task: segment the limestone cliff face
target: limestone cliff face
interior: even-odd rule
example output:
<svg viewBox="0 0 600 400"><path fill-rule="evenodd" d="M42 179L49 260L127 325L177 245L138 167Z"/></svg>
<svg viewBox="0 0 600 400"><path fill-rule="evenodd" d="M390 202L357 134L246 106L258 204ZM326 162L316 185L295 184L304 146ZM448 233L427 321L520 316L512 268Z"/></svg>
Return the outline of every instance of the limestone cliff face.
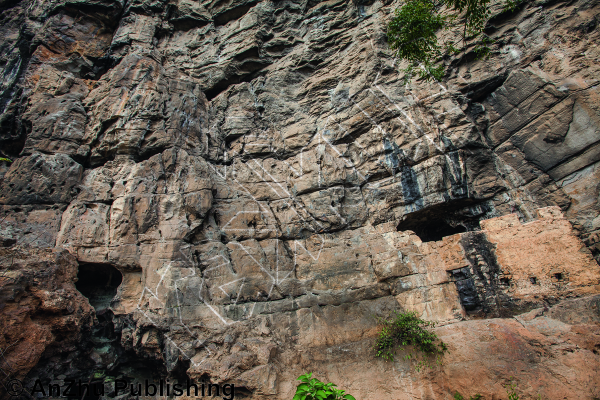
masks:
<svg viewBox="0 0 600 400"><path fill-rule="evenodd" d="M385 29L399 1L228 0L218 1L1 0L0 37L0 152L15 161L0 165L0 233L3 238L0 317L4 320L0 345L16 378L54 380L165 377L235 383L240 398L291 399L297 375L310 370L362 399L447 399L457 390L464 394L503 395L502 385L512 375L524 393L545 398L592 398L599 395L600 187L599 3L594 1L528 1L511 14L496 5L486 31L495 41L490 60L476 61L471 42L460 55L443 59L448 71L442 82L404 81L401 64L387 48ZM443 365L420 373L407 361L388 363L374 357L372 343L377 334L377 318L397 309L414 311L443 325L436 330L451 349ZM66 269L53 286L40 286L31 262L43 270ZM35 342L17 331L30 326L45 337ZM38 343L26 358L23 348L28 340ZM60 329L67 320L76 322L69 332Z"/></svg>

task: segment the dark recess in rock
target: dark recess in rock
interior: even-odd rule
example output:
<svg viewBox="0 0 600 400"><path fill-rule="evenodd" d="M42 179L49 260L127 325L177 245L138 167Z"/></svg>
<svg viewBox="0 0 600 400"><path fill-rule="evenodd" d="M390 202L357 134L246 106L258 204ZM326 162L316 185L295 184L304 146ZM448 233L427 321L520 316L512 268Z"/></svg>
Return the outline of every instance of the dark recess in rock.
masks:
<svg viewBox="0 0 600 400"><path fill-rule="evenodd" d="M10 238L0 237L0 247L10 247L14 245L17 241L16 239L12 238Z"/></svg>
<svg viewBox="0 0 600 400"><path fill-rule="evenodd" d="M76 283L76 287L89 301L96 311L97 315L109 309L112 299L117 295L117 290L123 279L121 272L111 265L105 264L80 264L78 274L78 280Z"/></svg>
<svg viewBox="0 0 600 400"><path fill-rule="evenodd" d="M248 74L230 76L229 78L222 80L218 82L210 89L203 91L208 101L212 100L220 94L225 91L232 85L238 84L244 82L251 82L256 76L253 74L248 73Z"/></svg>
<svg viewBox="0 0 600 400"><path fill-rule="evenodd" d="M62 11L73 14L77 14L84 13L100 20L108 26L115 29L119 24L120 18L122 14L122 3L115 1L108 1L104 2L100 1L87 3L81 2L70 2L68 1L57 6L49 15L50 16L60 13Z"/></svg>
<svg viewBox="0 0 600 400"><path fill-rule="evenodd" d="M96 400L100 398L114 398L114 386L106 377L126 380L128 384L169 377L182 380L186 379L185 373L186 367L185 363L176 362L170 373L166 369L161 355L144 354L140 356L134 348L141 345L138 340L145 332L138 332L137 339L127 342L134 347L123 347L122 338L126 331L129 336L135 329L135 324L129 316L115 316L109 305L117 292L118 287L122 281L122 274L110 264L83 264L79 266L77 289L90 300L90 304L96 309L96 320L91 328L86 328L76 349L48 348L37 365L28 375L26 381L32 386L36 379L40 379L45 388L57 375L63 374L65 378L90 384L91 390L84 395L79 392L65 398ZM104 397L97 395L100 391L104 383ZM101 375L99 380L97 374Z"/></svg>
<svg viewBox="0 0 600 400"><path fill-rule="evenodd" d="M195 13L191 13L187 10L181 11L178 7L173 4L167 4L165 13L167 16L167 18L173 25L174 30L180 30L185 31L196 28L202 27L210 23L211 19L206 16Z"/></svg>
<svg viewBox="0 0 600 400"><path fill-rule="evenodd" d="M486 25L484 32L488 35L490 35L497 31L499 28L506 25L510 19L516 17L519 12L525 7L527 3L525 0L516 4L513 10L507 8L498 14L489 19Z"/></svg>
<svg viewBox="0 0 600 400"><path fill-rule="evenodd" d="M460 225L452 226L444 221L437 220L433 220L426 224L415 226L412 230L425 242L442 240L444 237L453 235L459 233L466 232L466 228Z"/></svg>
<svg viewBox="0 0 600 400"><path fill-rule="evenodd" d="M82 66L80 72L80 76L85 79L98 80L109 70L114 67L117 63L116 59L106 55L100 58L87 57L93 63L91 66L85 65Z"/></svg>
<svg viewBox="0 0 600 400"><path fill-rule="evenodd" d="M490 95L499 87L504 83L508 75L509 74L505 72L491 77L479 82L470 83L459 90L473 102L480 102Z"/></svg>
<svg viewBox="0 0 600 400"><path fill-rule="evenodd" d="M8 60L3 69L4 74L0 77L1 87L5 90L0 91L0 152L6 156L14 158L19 155L24 146L26 137L26 127L23 126L21 117L24 111L26 102L26 96L23 96L23 90L21 83L25 72L29 66L30 54L29 50L31 37L24 31L16 46L19 54Z"/></svg>
<svg viewBox="0 0 600 400"><path fill-rule="evenodd" d="M32 384L38 378L46 389L50 381L61 374L77 383L80 379L83 384L90 384L91 391L85 393L85 397L76 391L72 396L65 396L66 398L90 400L115 398L114 385L110 381L105 381L105 377L127 380L128 384L143 382L147 380L159 379L174 375L168 375L163 363L154 359L140 356L132 349L127 349L122 346L121 341L122 331L132 322L121 318L116 318L111 310L106 309L97 315L95 324L83 332L82 339L77 348L66 351L58 349L49 349L43 354L39 363L28 375L26 381ZM102 386L104 384L104 396L99 396Z"/></svg>
<svg viewBox="0 0 600 400"><path fill-rule="evenodd" d="M457 200L428 207L409 214L397 225L397 231L403 231L410 230L416 233L422 241L426 242L431 241L439 241L444 237L463 232L471 231L479 229L479 221L484 215L490 211L489 206L485 203L476 203L469 199Z"/></svg>
<svg viewBox="0 0 600 400"><path fill-rule="evenodd" d="M224 25L233 20L236 20L244 16L253 6L255 2L250 2L252 3L242 5L228 10L220 14L215 15L214 18L215 25L219 26L220 25Z"/></svg>
<svg viewBox="0 0 600 400"><path fill-rule="evenodd" d="M210 21L206 21L192 18L179 18L171 20L174 30L187 31L196 28L200 28L210 23Z"/></svg>

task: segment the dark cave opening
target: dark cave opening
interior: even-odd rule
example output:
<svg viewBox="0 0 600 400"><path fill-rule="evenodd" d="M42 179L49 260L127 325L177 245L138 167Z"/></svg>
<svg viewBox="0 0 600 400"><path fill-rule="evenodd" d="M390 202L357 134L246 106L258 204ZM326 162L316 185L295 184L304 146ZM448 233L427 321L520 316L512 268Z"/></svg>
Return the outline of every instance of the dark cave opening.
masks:
<svg viewBox="0 0 600 400"><path fill-rule="evenodd" d="M411 226L411 224L407 224L398 230L411 230L415 232L423 242L438 241L443 239L444 237L453 235L459 233L466 232L467 230L464 226L460 225L452 226L443 220L432 220L415 224Z"/></svg>
<svg viewBox="0 0 600 400"><path fill-rule="evenodd" d="M460 233L480 230L479 221L486 218L486 216L491 210L490 206L485 203L475 203L467 198L455 201L434 205L405 215L403 220L397 225L397 231L405 231L409 230L415 232L423 242L437 241L441 240L445 237Z"/></svg>
<svg viewBox="0 0 600 400"><path fill-rule="evenodd" d="M74 372L73 379L80 380L82 385L89 384L89 388L85 394L76 387L74 393L77 398L87 400L103 398L110 398L115 394L110 391L115 388L110 383L116 379L122 379L130 383L156 379L167 376L168 372L160 358L156 358L156 354L147 354L139 353L131 347L123 346L122 337L124 331L131 332L135 330L135 323L129 316L115 315L110 306L123 280L123 275L117 268L108 264L90 264L80 264L76 287L89 301L96 311L96 320L93 326L89 327L80 344L81 355L75 364L71 363L70 369ZM178 374L183 375L180 370L172 371L171 376Z"/></svg>
<svg viewBox="0 0 600 400"><path fill-rule="evenodd" d="M401 222L397 226L397 231L405 231L409 230L414 232L424 242L437 241L441 240L445 237L460 233L468 231L466 230L473 230L476 226L469 226L470 229L468 229L463 225L453 221L451 222L447 219L450 215L448 210L438 207L433 209L427 209L410 214Z"/></svg>
<svg viewBox="0 0 600 400"><path fill-rule="evenodd" d="M98 314L100 314L104 311L109 309L111 302L117 293L117 290L123 279L121 272L113 266L106 264L83 264L79 266L78 277L76 284L76 288L87 298Z"/></svg>

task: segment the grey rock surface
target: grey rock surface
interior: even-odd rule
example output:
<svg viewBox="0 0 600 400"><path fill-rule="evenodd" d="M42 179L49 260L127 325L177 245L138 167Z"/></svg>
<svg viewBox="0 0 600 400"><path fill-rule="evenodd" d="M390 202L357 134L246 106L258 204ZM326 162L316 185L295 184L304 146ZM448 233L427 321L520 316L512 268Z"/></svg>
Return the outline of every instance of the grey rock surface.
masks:
<svg viewBox="0 0 600 400"><path fill-rule="evenodd" d="M558 2L528 1L512 13L495 4L486 31L494 41L490 60L476 60L471 41L458 56L444 56L444 81L404 80L401 63L388 48L385 29L400 1L294 0L273 1L107 0L17 0L0 2L0 154L15 161L0 165L0 235L23 245L67 248L81 266L116 268L123 278L111 306L119 352L129 352L158 363L161 373L237 384L249 398L291 398L294 376L323 364L328 379L359 392L363 398L437 398L478 381L430 379L400 365L357 368L358 360L370 357L377 317L398 308L416 310L463 333L462 318L505 317L569 297L598 293L598 283L593 281L600 257L600 188L599 5L593 1ZM574 243L556 245L572 260L544 264L543 288L529 287L525 272L516 287L507 283L519 270L500 256L500 250L481 233L480 221L514 214L518 223L536 223L538 208L558 206L566 216L558 232ZM95 357L96 366L114 378L136 368ZM573 360L560 358L560 366L539 374L552 388ZM487 371L477 384L488 389L512 372L505 368L497 374ZM582 344L579 361L599 365L598 357ZM529 340L534 334L510 320L506 329ZM80 376L89 370L69 370L65 360L56 375ZM576 380L559 388L565 393L587 385ZM571 262L572 281L555 278ZM595 324L597 320L576 321L555 317L567 325ZM497 354L498 349L474 348L474 354ZM452 379L465 373L451 367L444 375ZM353 367L364 376L351 384ZM40 376L46 359L28 377ZM470 321L483 336L483 321ZM574 279L583 269L591 278ZM447 238L466 231L459 241ZM535 239L547 231L528 232Z"/></svg>

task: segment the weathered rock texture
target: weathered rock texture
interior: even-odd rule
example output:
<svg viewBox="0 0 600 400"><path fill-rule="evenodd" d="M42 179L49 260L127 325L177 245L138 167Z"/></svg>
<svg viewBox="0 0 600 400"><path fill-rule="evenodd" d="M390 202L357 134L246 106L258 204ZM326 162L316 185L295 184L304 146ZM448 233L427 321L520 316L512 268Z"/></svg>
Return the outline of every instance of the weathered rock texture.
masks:
<svg viewBox="0 0 600 400"><path fill-rule="evenodd" d="M64 304L51 321L35 323L41 333L77 311L77 326L63 340L47 338L20 364L19 375L46 380L164 376L236 383L239 397L290 399L298 375L311 369L363 399L448 398L455 390L504 397L502 386L511 375L524 393L550 398L590 398L599 386L598 296L600 289L600 96L597 85L600 74L600 6L596 1L526 1L513 13L496 4L485 32L495 40L491 60L476 61L471 42L460 55L443 59L448 69L443 82L405 81L399 63L387 48L385 29L399 1L299 0L270 1L108 0L3 0L0 30L0 152L15 161L0 165L0 232L9 258L16 252L27 253L28 261L1 269L33 277L68 263L70 273L61 281L74 300L62 299L59 289L43 288ZM451 348L443 367L419 374L409 362L384 363L373 356L378 317L397 309L414 310L445 325L437 330ZM28 281L18 290L33 304L25 314L13 314L17 299L6 300L3 345L19 342L5 352L14 361L27 341L17 331L33 313L47 314L35 284ZM48 261L33 275L25 273L50 254L63 254L66 261ZM75 261L79 266L79 285L95 311L73 291Z"/></svg>
<svg viewBox="0 0 600 400"><path fill-rule="evenodd" d="M54 251L47 249L34 250L30 252L10 250L1 247L0 254L4 266L0 279L0 316L2 323L0 330L0 348L3 354L0 365L3 378L8 374L12 378L23 379L40 360L42 356L51 357L61 352L68 351L74 353L78 352L82 332L90 328L93 321L94 311L85 297L74 286L77 274L77 260L65 250Z"/></svg>

